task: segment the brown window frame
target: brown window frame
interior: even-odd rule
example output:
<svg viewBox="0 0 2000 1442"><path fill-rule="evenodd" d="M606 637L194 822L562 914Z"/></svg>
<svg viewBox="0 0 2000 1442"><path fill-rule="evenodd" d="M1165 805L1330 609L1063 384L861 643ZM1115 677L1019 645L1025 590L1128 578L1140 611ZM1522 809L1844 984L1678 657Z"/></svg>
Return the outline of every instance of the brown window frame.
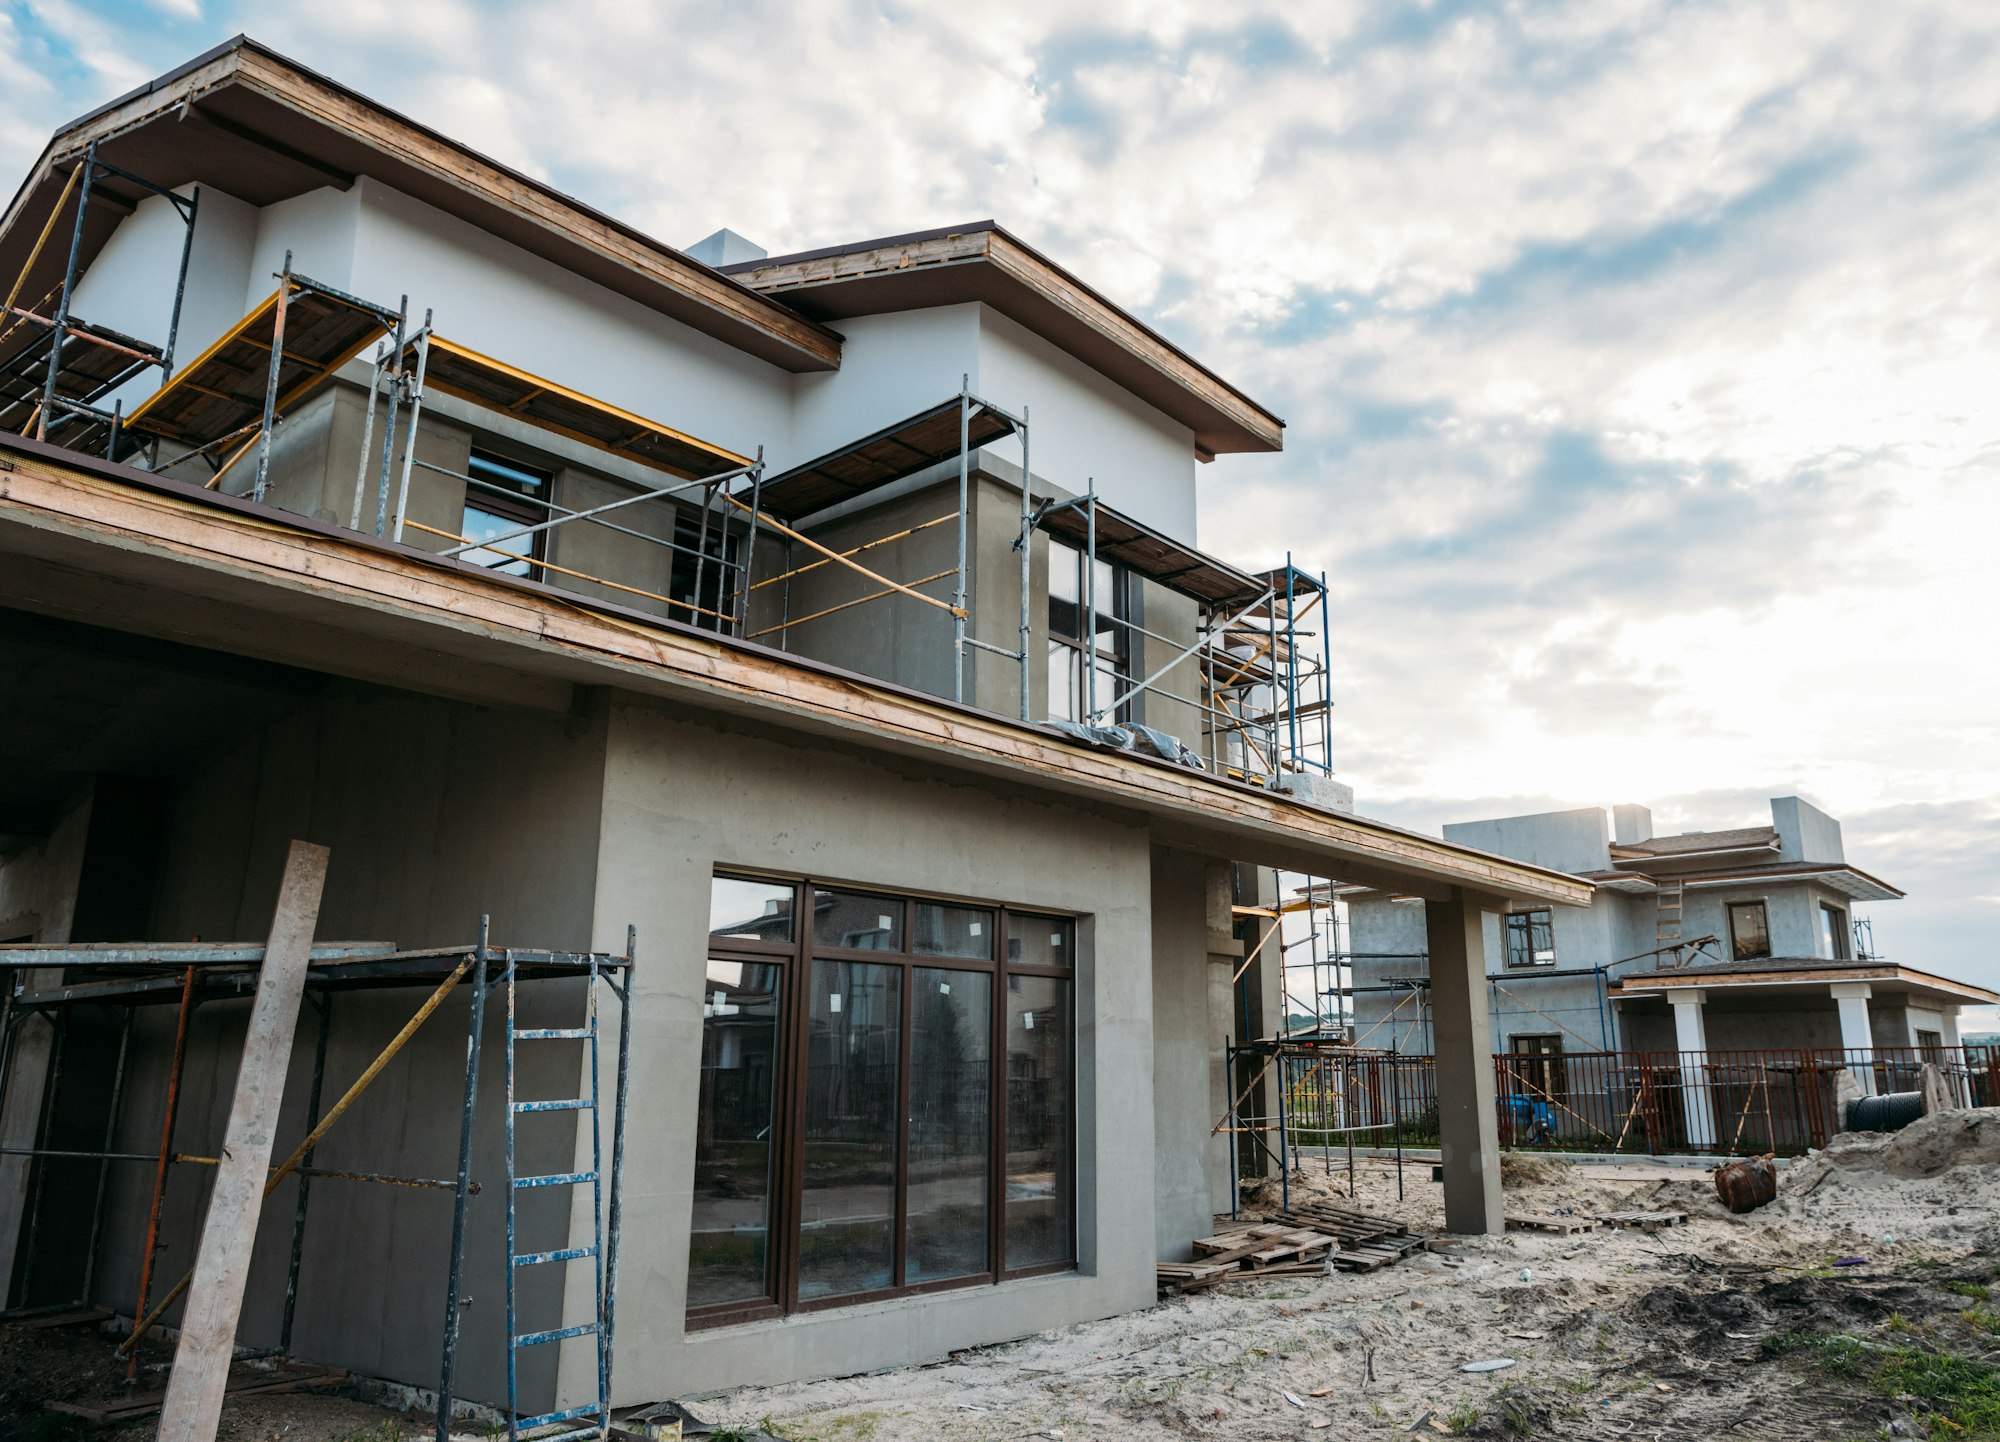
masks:
<svg viewBox="0 0 2000 1442"><path fill-rule="evenodd" d="M1768 902L1762 897L1728 902L1725 906L1725 917L1731 961L1752 961L1769 959L1773 954ZM1764 938L1764 949L1760 955L1744 956L1738 952L1735 916L1738 909L1755 908L1760 915Z"/></svg>
<svg viewBox="0 0 2000 1442"><path fill-rule="evenodd" d="M775 964L781 968L776 1054L780 1068L773 1082L772 1159L767 1230L766 1296L685 1310L685 1327L692 1331L1076 1270L1078 1246L1076 1164L1076 996L1079 917L1056 910L973 898L885 891L875 884L773 875L719 866L712 876L792 886L792 941L779 943L734 936L710 936L707 959ZM800 1264L813 964L818 961L854 961L900 967L894 1244L889 1287L822 1297L800 1298ZM910 1109L914 977L919 968L963 971L990 977L986 1268L979 1273L915 1283L904 1282L908 1262ZM1072 1154L1067 1202L1070 1257L1015 1269L1006 1266L1007 1021L1006 978L1035 975L1068 982L1068 1138ZM900 908L900 951L842 947L815 940L815 896L822 892L868 895ZM986 910L993 918L992 954L987 960L916 952L916 912L925 903ZM1063 921L1069 929L1068 966L1010 963L1007 958L1012 923L1020 917Z"/></svg>

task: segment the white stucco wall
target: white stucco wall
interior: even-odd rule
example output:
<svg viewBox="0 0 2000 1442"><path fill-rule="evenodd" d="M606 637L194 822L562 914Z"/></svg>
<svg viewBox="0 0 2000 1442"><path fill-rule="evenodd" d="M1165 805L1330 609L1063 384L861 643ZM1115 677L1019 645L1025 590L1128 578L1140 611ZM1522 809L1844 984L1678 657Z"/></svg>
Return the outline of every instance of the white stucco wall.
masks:
<svg viewBox="0 0 2000 1442"><path fill-rule="evenodd" d="M975 393L982 394L980 371L980 305L964 304L842 320L838 327L844 338L839 370L795 377L791 437L771 458L774 472L807 461L955 396L968 375ZM988 398L998 405L1017 410L1018 400L992 394Z"/></svg>
<svg viewBox="0 0 2000 1442"><path fill-rule="evenodd" d="M1107 505L1133 516L1186 544L1197 543L1194 433L1010 319L982 308L980 363L974 386L998 406L1030 408L1034 472L1079 495L1094 478L1098 495Z"/></svg>

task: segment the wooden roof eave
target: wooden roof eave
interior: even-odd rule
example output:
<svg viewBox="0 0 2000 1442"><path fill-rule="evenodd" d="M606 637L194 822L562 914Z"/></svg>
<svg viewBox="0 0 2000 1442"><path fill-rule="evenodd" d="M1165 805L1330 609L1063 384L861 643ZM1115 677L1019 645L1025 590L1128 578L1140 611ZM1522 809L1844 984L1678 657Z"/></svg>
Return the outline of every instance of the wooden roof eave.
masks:
<svg viewBox="0 0 2000 1442"><path fill-rule="evenodd" d="M828 371L840 365L840 335L772 298L692 260L604 214L299 65L246 37L239 37L66 125L54 135L0 220L0 270L12 281L61 190L69 168L94 141L109 145L154 125L204 113L204 106L249 96L294 117L315 138L362 163L353 167L309 152L298 136L266 139L294 165L321 172L317 184L337 184L340 174L368 174L402 191L789 371ZM52 269L58 282L67 246L49 246L24 292ZM102 220L86 229L85 260L93 258L113 227ZM222 144L200 126L183 126L174 133L189 145ZM245 127L232 126L239 144Z"/></svg>

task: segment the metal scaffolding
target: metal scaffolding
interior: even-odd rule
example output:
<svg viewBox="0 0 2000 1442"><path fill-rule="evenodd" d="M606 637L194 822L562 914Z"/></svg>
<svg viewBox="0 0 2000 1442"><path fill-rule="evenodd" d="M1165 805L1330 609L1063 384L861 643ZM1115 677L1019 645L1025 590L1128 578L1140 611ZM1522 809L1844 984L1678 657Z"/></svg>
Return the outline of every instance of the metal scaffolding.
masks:
<svg viewBox="0 0 2000 1442"><path fill-rule="evenodd" d="M310 952L305 993L318 1018L306 1135L269 1175L266 1198L288 1177L297 1176L281 1326L273 1356L291 1356L305 1232L314 1181L344 1182L448 1193L453 1197L452 1241L445 1265L445 1301L436 1437L448 1439L458 1347L469 1199L481 1190L471 1173L487 997L499 993L505 1006L507 1221L505 1252L509 1437L553 1423L575 1424L563 1436L607 1436L630 1050L629 1014L636 934L628 928L626 953L621 955L493 947L482 916L476 943L403 952L383 943L319 943ZM19 1296L30 1299L50 1164L97 1162L82 1284L76 1298L16 1309L7 1316L44 1314L90 1304L111 1165L146 1165L152 1179L132 1329L120 1348L129 1388L138 1373L137 1345L182 1294L193 1273L161 1291L154 1284L164 1202L174 1167L218 1165L219 1158L175 1150L190 1020L205 1002L248 998L257 989L263 945L164 944L1 946L0 1113L4 1112L23 1024L37 1016L50 1028L50 1048L34 1145L0 1148L0 1153L30 1161ZM315 1167L317 1145L451 994L463 984L471 995L456 1173L446 1179ZM515 1175L515 1126L520 1115L558 1111L588 1115L595 1158L602 1130L598 1104L600 985L620 1001L610 1168L545 1178ZM83 1006L119 1009L118 1049L99 1147L52 1149L47 1135L60 1098L72 1018ZM431 990L409 1020L330 1107L321 1106L335 997L348 991L428 986ZM134 1019L140 1006L174 1004L176 1020L155 1151L113 1150L126 1098ZM516 1407L515 1354L524 1347L588 1335L596 1341L598 1382L594 1404L524 1419ZM596 1271L597 1314L590 1323L516 1333L514 1274L519 1267L590 1259ZM516 1255L514 1208L520 1190L560 1184L590 1186L598 1230L593 1244ZM586 1046L588 1096L547 1102L516 1100L514 1057L518 1040L578 1040ZM521 982L583 981L582 1027L523 1029L516 1027L515 991Z"/></svg>

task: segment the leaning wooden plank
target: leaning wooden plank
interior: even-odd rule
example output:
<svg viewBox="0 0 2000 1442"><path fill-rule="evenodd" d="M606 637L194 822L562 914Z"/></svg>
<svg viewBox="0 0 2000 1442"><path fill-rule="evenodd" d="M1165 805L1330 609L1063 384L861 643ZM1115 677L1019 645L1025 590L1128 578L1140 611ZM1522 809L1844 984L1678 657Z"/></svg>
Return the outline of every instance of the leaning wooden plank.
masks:
<svg viewBox="0 0 2000 1442"><path fill-rule="evenodd" d="M214 1182L158 1433L159 1442L212 1442L219 1421L264 1192L329 854L327 848L295 840L289 851L246 1032L223 1152Z"/></svg>

